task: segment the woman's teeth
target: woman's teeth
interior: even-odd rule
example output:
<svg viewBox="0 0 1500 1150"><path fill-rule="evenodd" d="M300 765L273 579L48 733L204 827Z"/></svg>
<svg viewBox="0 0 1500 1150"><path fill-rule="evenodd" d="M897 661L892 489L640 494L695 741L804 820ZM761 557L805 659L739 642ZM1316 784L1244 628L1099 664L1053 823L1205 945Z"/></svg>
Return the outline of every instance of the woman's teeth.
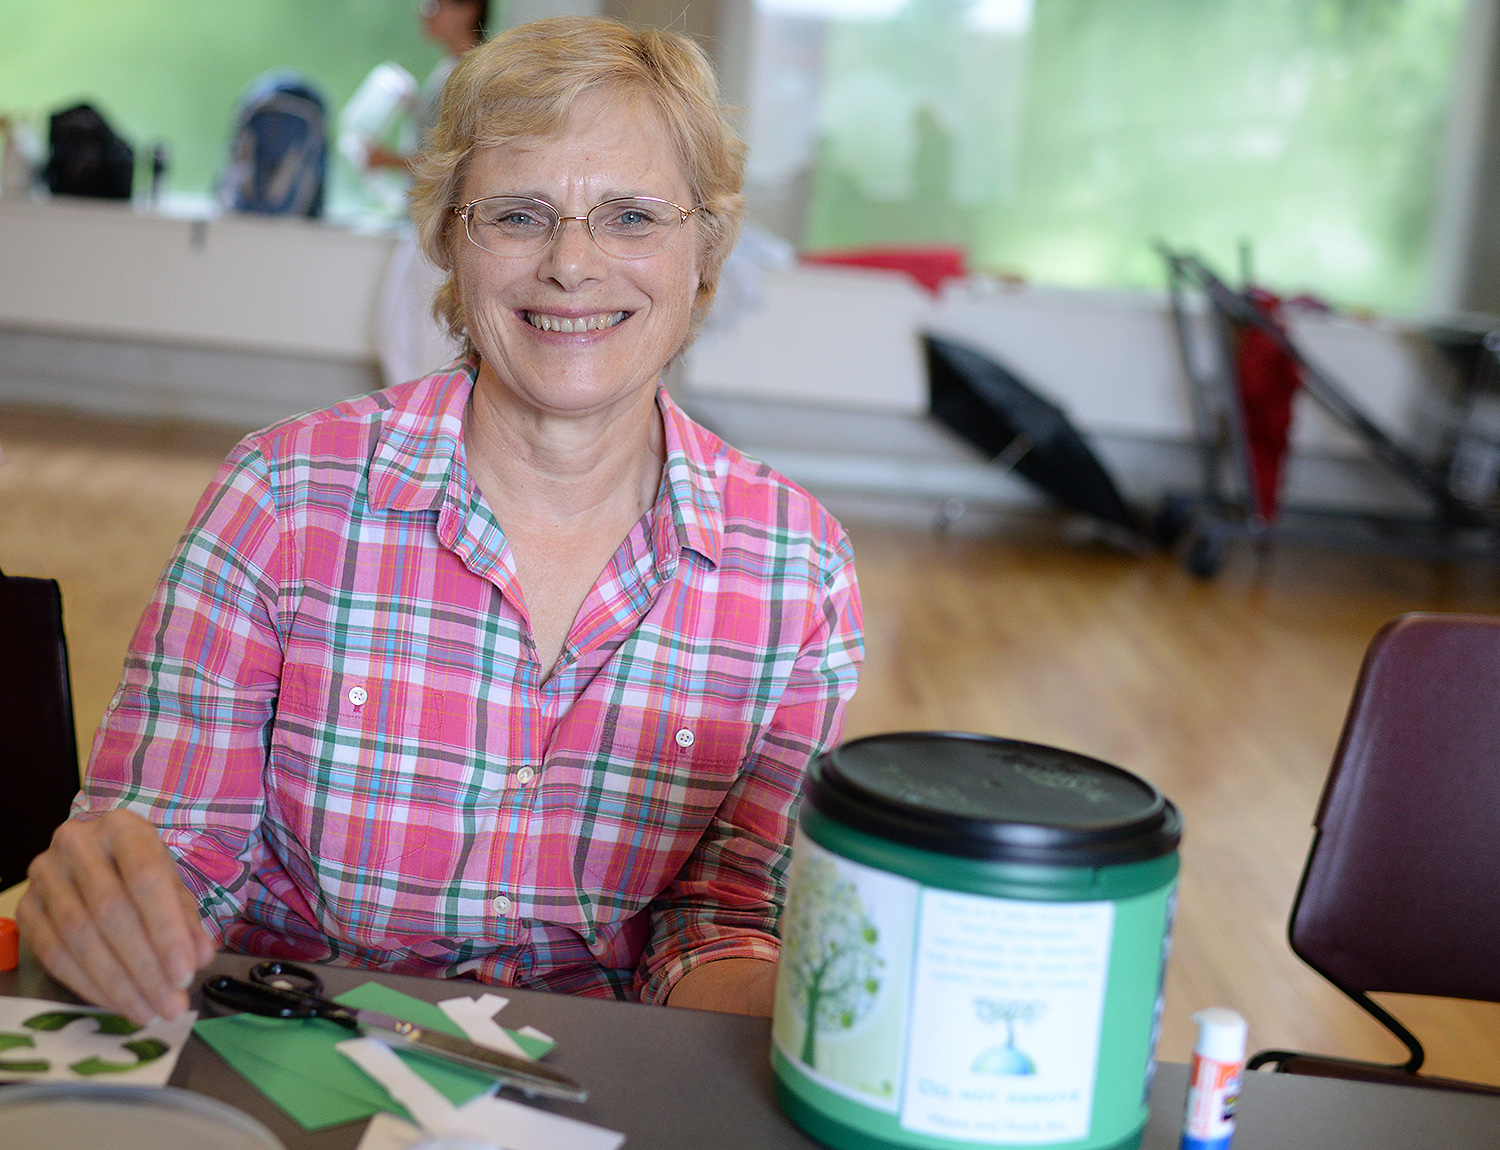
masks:
<svg viewBox="0 0 1500 1150"><path fill-rule="evenodd" d="M623 320L627 313L623 311L619 311L574 318L561 317L528 311L524 313L527 322L532 326L544 331L576 333L607 329L614 326Z"/></svg>

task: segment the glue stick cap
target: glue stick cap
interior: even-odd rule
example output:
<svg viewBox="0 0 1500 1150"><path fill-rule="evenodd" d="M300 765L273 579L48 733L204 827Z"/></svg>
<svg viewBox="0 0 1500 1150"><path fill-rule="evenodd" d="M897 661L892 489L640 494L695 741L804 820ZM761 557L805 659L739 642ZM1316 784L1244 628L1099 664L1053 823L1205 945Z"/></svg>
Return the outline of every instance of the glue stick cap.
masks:
<svg viewBox="0 0 1500 1150"><path fill-rule="evenodd" d="M7 918L0 918L0 971L15 969L19 963L19 941L17 925L14 920Z"/></svg>
<svg viewBox="0 0 1500 1150"><path fill-rule="evenodd" d="M1247 1023L1241 1015L1227 1008L1213 1007L1198 1011L1193 1017L1199 1028L1194 1053L1206 1059L1223 1063L1237 1063L1244 1060L1247 1034Z"/></svg>

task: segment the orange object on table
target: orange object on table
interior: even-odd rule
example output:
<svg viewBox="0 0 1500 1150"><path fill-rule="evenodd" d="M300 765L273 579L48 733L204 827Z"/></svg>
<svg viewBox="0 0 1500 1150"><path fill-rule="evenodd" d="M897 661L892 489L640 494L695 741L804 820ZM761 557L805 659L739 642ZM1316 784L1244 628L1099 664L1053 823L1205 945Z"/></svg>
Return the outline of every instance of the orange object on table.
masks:
<svg viewBox="0 0 1500 1150"><path fill-rule="evenodd" d="M17 968L19 960L19 938L17 924L13 919L0 918L0 971L7 971Z"/></svg>

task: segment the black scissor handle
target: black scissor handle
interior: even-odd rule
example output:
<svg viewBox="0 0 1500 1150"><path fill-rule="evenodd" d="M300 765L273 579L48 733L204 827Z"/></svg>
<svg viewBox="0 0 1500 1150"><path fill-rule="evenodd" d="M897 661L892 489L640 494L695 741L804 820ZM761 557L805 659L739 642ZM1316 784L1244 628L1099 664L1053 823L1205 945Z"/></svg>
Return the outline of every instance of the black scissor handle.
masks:
<svg viewBox="0 0 1500 1150"><path fill-rule="evenodd" d="M218 974L206 979L202 987L205 997L219 1004L243 1011L276 1018L291 1019L322 1018L350 1030L358 1031L355 1012L318 994L302 990L284 988L267 981L248 981ZM292 967L320 989L322 984L311 972ZM292 964L260 964L288 966Z"/></svg>
<svg viewBox="0 0 1500 1150"><path fill-rule="evenodd" d="M206 979L202 988L205 996L216 1003L235 1009L269 1017L292 1018L313 1017L318 1011L309 1001L308 996L300 992L284 990L272 985L250 982L224 975L217 975Z"/></svg>
<svg viewBox="0 0 1500 1150"><path fill-rule="evenodd" d="M323 997L323 984L319 976L309 969L288 961L271 960L258 963L249 970L248 979L254 983L294 993Z"/></svg>

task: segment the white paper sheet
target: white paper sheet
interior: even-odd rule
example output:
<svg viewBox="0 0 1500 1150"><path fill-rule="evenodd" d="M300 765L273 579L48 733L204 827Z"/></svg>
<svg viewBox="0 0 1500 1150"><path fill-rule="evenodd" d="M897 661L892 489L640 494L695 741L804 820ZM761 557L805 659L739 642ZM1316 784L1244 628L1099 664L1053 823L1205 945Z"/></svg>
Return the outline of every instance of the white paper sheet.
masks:
<svg viewBox="0 0 1500 1150"><path fill-rule="evenodd" d="M187 1011L171 1022L157 1021L139 1029L122 1017L97 1008L29 998L0 998L0 1081L66 1081L157 1086L165 1084L196 1019L196 1012Z"/></svg>
<svg viewBox="0 0 1500 1150"><path fill-rule="evenodd" d="M379 1112L370 1119L357 1150L407 1150L428 1136L417 1127L387 1112Z"/></svg>
<svg viewBox="0 0 1500 1150"><path fill-rule="evenodd" d="M501 1098L482 1096L457 1109L376 1039L362 1038L340 1043L337 1048L378 1082L417 1119L423 1129L420 1133L408 1124L388 1121L383 1114L372 1120L359 1150L405 1150L425 1137L438 1134L469 1134L500 1150L616 1150L625 1142L624 1134Z"/></svg>
<svg viewBox="0 0 1500 1150"><path fill-rule="evenodd" d="M625 1141L625 1136L621 1133L499 1097L481 1096L459 1108L457 1132L473 1134L508 1150L617 1150Z"/></svg>
<svg viewBox="0 0 1500 1150"><path fill-rule="evenodd" d="M399 1102L424 1129L435 1131L450 1128L458 1110L449 1100L399 1058L384 1043L372 1038L364 1037L340 1042L336 1048L385 1088L392 1098Z"/></svg>
<svg viewBox="0 0 1500 1150"><path fill-rule="evenodd" d="M518 1057L529 1059L529 1055L494 1019L494 1015L508 1003L508 998L487 993L477 999L470 997L457 997L441 1001L437 1004L453 1022L460 1027L471 1042Z"/></svg>

